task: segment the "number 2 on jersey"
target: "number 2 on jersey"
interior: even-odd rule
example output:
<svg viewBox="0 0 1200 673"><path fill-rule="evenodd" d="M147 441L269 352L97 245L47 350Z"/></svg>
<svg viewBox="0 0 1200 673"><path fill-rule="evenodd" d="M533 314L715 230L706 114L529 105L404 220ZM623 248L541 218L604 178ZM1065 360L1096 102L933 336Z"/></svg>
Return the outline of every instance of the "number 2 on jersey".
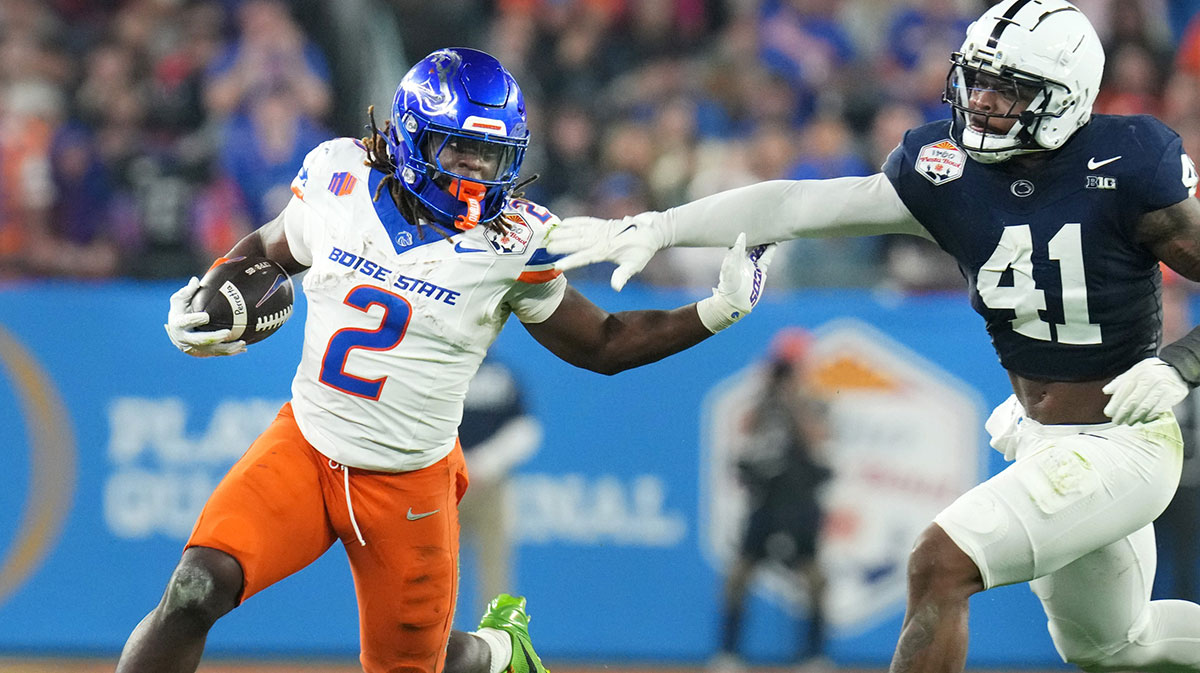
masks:
<svg viewBox="0 0 1200 673"><path fill-rule="evenodd" d="M402 297L374 286L364 285L356 287L349 292L344 300L345 305L367 312L373 305L381 306L384 311L379 327L373 330L350 328L339 329L330 339L323 357L319 379L324 384L352 395L377 400L386 381L386 376L375 379L365 379L346 372L344 368L350 351L356 349L383 351L396 347L405 335L412 312L410 303Z"/></svg>
<svg viewBox="0 0 1200 673"><path fill-rule="evenodd" d="M1034 279L1032 260L1033 244L1030 225L1006 226L995 250L977 274L976 288L985 305L992 309L1011 309L1016 313L1011 325L1015 332L1034 339L1078 345L1101 344L1101 325L1091 323L1088 309L1086 280L1082 254L1081 227L1079 223L1067 223L1048 243L1048 259L1058 260L1061 277L1062 305L1065 323L1056 325L1056 340L1051 335L1050 324L1041 318L1039 311L1046 309L1045 292L1038 288ZM1004 286L999 285L1002 275L1012 268L1012 285Z"/></svg>

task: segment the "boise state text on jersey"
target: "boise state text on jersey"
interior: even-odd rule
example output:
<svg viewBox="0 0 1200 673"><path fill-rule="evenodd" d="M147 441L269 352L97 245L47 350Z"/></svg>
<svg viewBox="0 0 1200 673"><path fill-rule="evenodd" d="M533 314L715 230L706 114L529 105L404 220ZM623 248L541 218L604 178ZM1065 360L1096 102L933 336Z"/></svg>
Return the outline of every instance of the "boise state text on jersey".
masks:
<svg viewBox="0 0 1200 673"><path fill-rule="evenodd" d="M1025 160L988 164L973 162L950 139L950 121L934 122L909 131L885 163L884 170L909 210L958 264L968 282L972 306L984 319L1003 367L1026 378L1062 381L1098 380L1117 373L1155 352L1160 335L1160 274L1156 257L1136 240L1135 228L1142 215L1188 199L1196 187L1196 171L1177 134L1152 117L1095 115L1061 149Z"/></svg>
<svg viewBox="0 0 1200 673"><path fill-rule="evenodd" d="M454 448L468 384L510 314L526 322L540 322L551 315L563 297L566 282L543 247L544 237L558 220L540 205L517 199L507 199L501 214L507 225L502 234L480 225L464 232L411 223L402 215L389 193L378 188L384 175L364 164L365 148L349 138L325 142L310 153L292 186L295 195L282 214L290 248L297 261L310 266L303 283L308 306L302 357L292 384L293 406L301 432L322 454L344 465L391 472L418 469L437 462Z"/></svg>

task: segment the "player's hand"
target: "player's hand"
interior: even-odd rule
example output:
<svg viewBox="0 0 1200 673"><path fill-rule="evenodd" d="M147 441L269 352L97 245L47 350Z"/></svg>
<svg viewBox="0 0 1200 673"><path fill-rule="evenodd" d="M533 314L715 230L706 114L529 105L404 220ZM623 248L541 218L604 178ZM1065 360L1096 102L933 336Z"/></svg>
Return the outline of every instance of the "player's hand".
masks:
<svg viewBox="0 0 1200 673"><path fill-rule="evenodd" d="M1110 381L1101 391L1112 396L1103 412L1119 424L1134 424L1152 419L1170 410L1188 395L1190 388L1174 367L1159 358L1155 357L1143 360Z"/></svg>
<svg viewBox="0 0 1200 673"><path fill-rule="evenodd" d="M547 248L548 253L567 255L554 264L557 269L562 271L608 260L617 264L610 281L613 288L619 292L631 277L640 272L656 252L664 246L665 238L657 222L662 213L649 212L617 220L611 220L589 217L567 217L549 232Z"/></svg>
<svg viewBox="0 0 1200 673"><path fill-rule="evenodd" d="M205 312L188 311L188 307L192 299L199 290L200 282L198 278L192 277L187 285L174 293L170 298L167 322L164 326L171 341L178 349L187 354L198 357L205 357L231 355L245 351L245 341L224 342L232 335L229 329L210 331L194 331L194 328L207 324L210 316Z"/></svg>
<svg viewBox="0 0 1200 673"><path fill-rule="evenodd" d="M696 303L700 319L709 330L715 333L730 326L752 311L761 296L766 279L767 270L777 249L777 244L758 245L747 251L745 244L746 236L742 232L723 259L718 282L712 296Z"/></svg>

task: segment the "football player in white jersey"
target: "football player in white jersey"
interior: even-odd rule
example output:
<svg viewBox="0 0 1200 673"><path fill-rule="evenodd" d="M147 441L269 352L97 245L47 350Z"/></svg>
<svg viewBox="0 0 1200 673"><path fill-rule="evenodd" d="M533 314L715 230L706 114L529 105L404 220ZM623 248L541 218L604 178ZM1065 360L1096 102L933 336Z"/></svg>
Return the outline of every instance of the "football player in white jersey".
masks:
<svg viewBox="0 0 1200 673"><path fill-rule="evenodd" d="M294 274L307 269L303 284L308 305L303 351L292 385L292 399L220 483L203 510L159 605L133 630L116 669L120 671L195 671L211 624L251 595L310 564L340 538L346 549L358 593L362 666L367 673L406 671L413 673L545 673L530 644L524 599L502 595L491 603L476 633L450 632L457 587L458 502L467 486L467 473L456 435L469 382L509 315L514 313L538 342L570 364L609 374L655 361L700 342L751 311L760 293L774 246L730 248L712 297L671 311L604 312L569 286L542 245L557 219L543 207L513 195L529 135L522 95L514 78L492 57L475 49L439 49L416 64L399 84L388 123L363 140L335 139L310 152L292 185L294 197L279 216L239 242L226 257L266 255ZM246 347L224 331L196 331L208 318L187 308L198 284L195 278L172 298L166 329L177 347L194 356L230 355Z"/></svg>
<svg viewBox="0 0 1200 673"><path fill-rule="evenodd" d="M608 259L619 263L612 282L619 287L661 247L723 245L743 231L752 243L808 237L903 233L931 239L955 258L966 278L972 306L982 317L1015 394L993 412L985 427L1012 465L966 493L937 515L916 542L908 563L908 606L890 671L962 671L967 656L969 596L992 587L1027 582L1041 601L1055 647L1064 660L1087 670L1200 671L1200 604L1177 600L1150 600L1156 561L1152 523L1170 501L1180 479L1183 440L1171 409L1200 381L1200 328L1158 350L1161 330L1160 261L1189 279L1200 280L1200 202L1195 197L1198 175L1177 134L1153 117L1091 114L1105 64L1102 45L1086 15L1065 0L1006 0L991 7L969 29L960 51L952 55L945 94L953 118L910 129L877 175L826 180L772 181L725 192L668 210L612 221L570 217L550 236L550 251L573 254L559 268Z"/></svg>

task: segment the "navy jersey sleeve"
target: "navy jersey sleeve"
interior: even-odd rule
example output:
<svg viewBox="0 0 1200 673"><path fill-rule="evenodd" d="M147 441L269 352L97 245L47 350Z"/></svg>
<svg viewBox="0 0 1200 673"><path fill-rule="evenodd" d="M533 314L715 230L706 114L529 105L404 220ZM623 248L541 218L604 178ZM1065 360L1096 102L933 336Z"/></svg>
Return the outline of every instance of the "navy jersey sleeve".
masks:
<svg viewBox="0 0 1200 673"><path fill-rule="evenodd" d="M1184 151L1181 138L1172 130L1154 118L1146 116L1136 118L1140 126L1139 139L1145 137L1146 151L1151 161L1145 174L1146 179L1135 192L1140 198L1143 212L1149 212L1173 205L1193 195L1197 184L1197 172L1191 159Z"/></svg>

